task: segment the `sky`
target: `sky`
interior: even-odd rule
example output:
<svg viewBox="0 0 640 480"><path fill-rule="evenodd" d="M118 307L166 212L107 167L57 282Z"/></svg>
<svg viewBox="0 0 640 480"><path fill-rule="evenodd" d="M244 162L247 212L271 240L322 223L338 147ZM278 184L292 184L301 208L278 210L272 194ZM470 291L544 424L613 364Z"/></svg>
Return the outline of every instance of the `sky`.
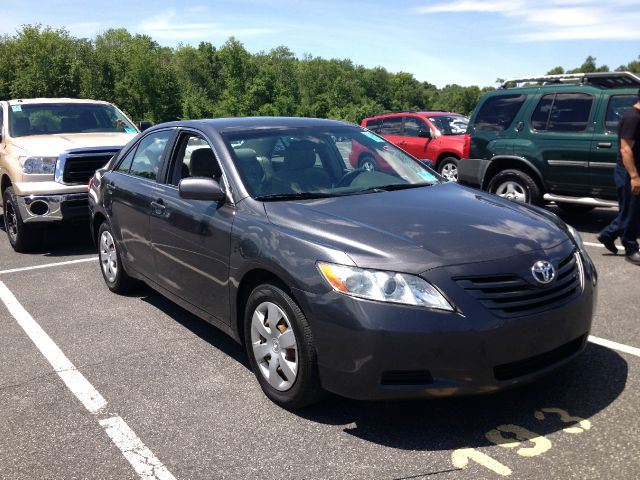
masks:
<svg viewBox="0 0 640 480"><path fill-rule="evenodd" d="M175 47L181 44L196 45L205 40L219 48L230 36L236 37L251 52L267 51L281 45L288 46L299 58L306 54L326 58L347 58L364 67L381 66L392 72L411 72L419 81L427 81L441 87L448 84L494 86L497 78L527 77L544 74L555 66L574 68L580 66L588 55L596 57L598 65L605 64L613 69L640 57L640 0L373 0L363 1L341 0L225 0L212 1L138 0L128 2L96 0L92 1L1 0L0 34L14 35L22 24L39 24L56 28L65 27L73 36L91 38L110 28L125 28L133 33L147 34L162 45Z"/></svg>

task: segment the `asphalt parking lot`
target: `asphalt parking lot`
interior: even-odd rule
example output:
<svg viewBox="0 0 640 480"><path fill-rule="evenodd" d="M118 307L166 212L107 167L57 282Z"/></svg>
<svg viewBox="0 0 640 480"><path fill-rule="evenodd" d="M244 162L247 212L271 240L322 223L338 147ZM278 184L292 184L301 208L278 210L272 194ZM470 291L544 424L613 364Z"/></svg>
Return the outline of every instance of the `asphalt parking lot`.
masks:
<svg viewBox="0 0 640 480"><path fill-rule="evenodd" d="M489 396L405 402L361 402L335 397L302 412L292 413L275 406L263 395L249 368L242 348L220 332L144 286L131 296L112 295L104 284L86 225L48 230L42 249L30 254L13 253L4 232L0 232L0 432L0 479L211 479L411 479L428 478L461 479L507 478L550 479L638 478L640 474L640 357L640 269L598 246L594 235L616 215L614 210L600 209L584 215L560 215L581 232L600 275L599 301L590 343L583 355L564 368L532 385Z"/></svg>

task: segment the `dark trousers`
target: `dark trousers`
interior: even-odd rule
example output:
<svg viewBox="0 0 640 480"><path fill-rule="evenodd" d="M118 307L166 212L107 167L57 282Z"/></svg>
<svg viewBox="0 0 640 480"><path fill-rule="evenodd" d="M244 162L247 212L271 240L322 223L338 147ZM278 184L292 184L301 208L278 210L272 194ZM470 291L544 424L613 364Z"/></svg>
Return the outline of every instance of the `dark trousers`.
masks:
<svg viewBox="0 0 640 480"><path fill-rule="evenodd" d="M633 254L639 250L639 247L637 239L640 234L640 195L632 195L630 184L630 177L624 166L618 163L616 166L614 175L618 198L619 208L619 213L615 219L606 227L600 233L601 236L614 240L619 237L627 255Z"/></svg>

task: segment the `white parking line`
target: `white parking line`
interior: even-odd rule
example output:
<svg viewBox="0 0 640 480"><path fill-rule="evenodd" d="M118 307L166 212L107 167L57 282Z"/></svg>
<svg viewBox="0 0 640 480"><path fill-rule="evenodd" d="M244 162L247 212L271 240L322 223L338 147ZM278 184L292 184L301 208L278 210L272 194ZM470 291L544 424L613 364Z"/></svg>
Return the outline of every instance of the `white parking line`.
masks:
<svg viewBox="0 0 640 480"><path fill-rule="evenodd" d="M606 248L601 243L585 242L583 242L584 245L589 246L602 248ZM616 244L616 247L621 250L624 251L624 247L620 245Z"/></svg>
<svg viewBox="0 0 640 480"><path fill-rule="evenodd" d="M102 396L78 370L62 351L18 301L13 294L4 283L0 281L0 298L10 313L36 346L70 390L89 412L95 415L105 415L100 411L107 406L107 402ZM175 478L157 458L143 443L121 417L110 415L106 418L98 419L99 423L140 477L145 480L175 480Z"/></svg>
<svg viewBox="0 0 640 480"><path fill-rule="evenodd" d="M636 356L640 358L640 348L638 348L619 343L593 336L589 336L588 340L593 343L612 349L616 350Z"/></svg>
<svg viewBox="0 0 640 480"><path fill-rule="evenodd" d="M79 259L61 262L51 263L46 264L27 267L18 268L5 270L0 270L0 275L5 274L20 272L39 269L68 265L85 262L96 261L97 257L92 257L90 258Z"/></svg>

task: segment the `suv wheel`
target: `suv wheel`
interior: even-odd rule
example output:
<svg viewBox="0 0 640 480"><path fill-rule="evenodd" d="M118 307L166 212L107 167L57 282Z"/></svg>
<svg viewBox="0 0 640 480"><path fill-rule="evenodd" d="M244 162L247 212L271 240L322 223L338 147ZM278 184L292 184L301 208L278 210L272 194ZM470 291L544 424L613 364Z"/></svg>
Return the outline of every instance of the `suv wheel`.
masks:
<svg viewBox="0 0 640 480"><path fill-rule="evenodd" d="M378 170L378 167L376 162L372 155L363 155L360 160L359 167L360 168L366 171L373 171Z"/></svg>
<svg viewBox="0 0 640 480"><path fill-rule="evenodd" d="M12 187L7 187L4 193L4 223L10 244L16 252L25 252L34 249L38 242L39 236L35 234L36 227L32 225L26 225L21 216L17 205L16 196Z"/></svg>
<svg viewBox="0 0 640 480"><path fill-rule="evenodd" d="M445 157L440 163L438 167L438 172L448 181L457 182L458 178L458 159L454 157Z"/></svg>
<svg viewBox="0 0 640 480"><path fill-rule="evenodd" d="M98 251L102 275L107 286L113 293L124 293L132 289L135 284L135 280L133 279L125 272L110 225L106 221L101 224L98 235Z"/></svg>
<svg viewBox="0 0 640 480"><path fill-rule="evenodd" d="M541 191L538 185L528 174L516 169L507 169L494 176L490 182L488 188L490 192L507 199L519 202L540 205L541 201Z"/></svg>
<svg viewBox="0 0 640 480"><path fill-rule="evenodd" d="M310 327L304 314L295 302L286 292L272 284L263 284L254 289L248 298L245 310L244 327L245 344L253 371L262 389L268 398L285 408L292 409L302 408L316 402L322 398L323 394L319 379L315 349Z"/></svg>

